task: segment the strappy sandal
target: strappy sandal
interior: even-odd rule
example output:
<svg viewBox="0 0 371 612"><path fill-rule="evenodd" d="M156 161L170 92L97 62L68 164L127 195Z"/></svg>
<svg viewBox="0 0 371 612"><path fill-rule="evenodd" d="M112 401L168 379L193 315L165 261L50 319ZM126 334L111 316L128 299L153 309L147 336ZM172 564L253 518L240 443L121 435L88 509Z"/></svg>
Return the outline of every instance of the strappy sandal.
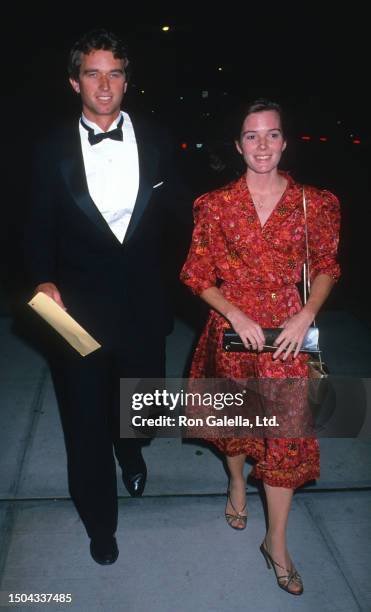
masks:
<svg viewBox="0 0 371 612"><path fill-rule="evenodd" d="M302 579L300 575L297 571L292 564L290 570L282 566L278 563L272 559L265 546L265 539L259 548L266 562L268 569L270 569L273 567L277 580L278 586L290 594L298 596L302 594L304 590L303 585ZM296 582L301 586L300 590L295 591L290 589L289 587L292 582ZM287 575L279 576L277 573L275 565L276 566L288 572Z"/></svg>
<svg viewBox="0 0 371 612"><path fill-rule="evenodd" d="M234 506L230 496L230 492L228 489L227 494L227 504L228 500L235 514L230 514L225 511L225 517L227 522L230 527L236 530L241 531L246 528L247 520L247 514L245 515L241 514L246 510L246 503L240 512L237 512ZM242 526L238 527L232 524L232 523L236 521L242 522Z"/></svg>

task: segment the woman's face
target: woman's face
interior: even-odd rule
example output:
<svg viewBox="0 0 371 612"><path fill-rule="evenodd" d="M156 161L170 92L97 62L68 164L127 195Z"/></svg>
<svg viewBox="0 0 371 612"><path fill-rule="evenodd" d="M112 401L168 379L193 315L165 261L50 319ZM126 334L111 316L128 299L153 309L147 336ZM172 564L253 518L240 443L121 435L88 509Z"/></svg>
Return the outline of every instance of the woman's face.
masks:
<svg viewBox="0 0 371 612"><path fill-rule="evenodd" d="M277 111L273 110L268 110L249 114L244 120L241 133L240 140L235 142L237 149L244 159L249 169L259 174L269 173L276 168L286 147L286 142L283 135L280 117Z"/></svg>

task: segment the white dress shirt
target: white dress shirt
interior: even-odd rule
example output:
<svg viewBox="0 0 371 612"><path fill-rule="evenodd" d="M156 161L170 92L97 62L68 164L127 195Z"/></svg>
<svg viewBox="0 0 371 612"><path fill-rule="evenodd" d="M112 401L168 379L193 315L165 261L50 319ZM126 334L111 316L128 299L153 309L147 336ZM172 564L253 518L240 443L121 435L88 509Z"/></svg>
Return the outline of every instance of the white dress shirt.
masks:
<svg viewBox="0 0 371 612"><path fill-rule="evenodd" d="M90 145L88 138L88 131L79 123L79 129L86 176L90 196L112 231L120 242L123 242L129 224L139 188L139 166L137 146L133 126L128 114L122 111L120 116L110 125L109 130L116 128L122 114L123 117L123 141L117 141L107 138L96 144ZM86 125L94 129L94 133L102 133L102 129L82 115L83 120Z"/></svg>

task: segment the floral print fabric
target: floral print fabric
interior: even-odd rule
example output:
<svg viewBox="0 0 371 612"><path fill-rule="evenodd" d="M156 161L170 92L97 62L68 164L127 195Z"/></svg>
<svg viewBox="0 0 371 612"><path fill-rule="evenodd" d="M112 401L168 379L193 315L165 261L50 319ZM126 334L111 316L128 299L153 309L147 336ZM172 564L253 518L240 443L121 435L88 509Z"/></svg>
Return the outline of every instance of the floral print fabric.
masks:
<svg viewBox="0 0 371 612"><path fill-rule="evenodd" d="M280 327L285 320L299 311L302 305L297 285L301 278L303 265L306 259L305 224L302 193L302 187L287 175L286 190L265 224L261 226L244 176L225 187L201 196L194 204L195 225L190 250L181 274L181 280L197 294L212 286L217 286L225 297L263 327ZM211 440L223 453L232 456L244 453L256 460L252 474L273 486L295 488L319 476L319 443L314 437L300 438L215 438ZM190 378L307 378L307 355L301 354L296 358L291 357L285 362L272 359L272 353L229 353L222 350L222 331L230 325L220 314L212 309L194 355L190 373ZM310 272L311 281L321 272L337 280L341 271L336 259L340 221L339 202L331 192L305 185Z"/></svg>

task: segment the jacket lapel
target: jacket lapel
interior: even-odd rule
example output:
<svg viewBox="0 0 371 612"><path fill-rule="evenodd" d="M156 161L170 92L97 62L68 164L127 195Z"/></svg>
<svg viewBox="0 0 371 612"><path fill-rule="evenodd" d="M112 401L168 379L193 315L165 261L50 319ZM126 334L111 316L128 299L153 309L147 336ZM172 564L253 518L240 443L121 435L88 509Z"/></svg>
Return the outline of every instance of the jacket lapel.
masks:
<svg viewBox="0 0 371 612"><path fill-rule="evenodd" d="M75 129L70 137L71 139L68 145L68 151L60 162L61 171L68 189L77 205L96 227L117 244L120 244L89 194L82 154L80 138L78 129ZM145 210L152 195L153 184L156 182L159 163L159 153L150 136L145 124L129 116L133 123L138 150L139 170L139 186L136 201L123 244L130 240L138 226Z"/></svg>
<svg viewBox="0 0 371 612"><path fill-rule="evenodd" d="M133 124L138 150L139 170L139 185L137 197L131 218L124 240L123 244L126 244L132 237L139 224L145 210L152 195L153 185L155 184L159 165L159 154L150 137L149 132L145 125L130 115L130 118Z"/></svg>
<svg viewBox="0 0 371 612"><path fill-rule="evenodd" d="M78 129L73 131L69 149L67 153L60 162L60 168L68 189L74 200L77 205L81 210L99 230L106 234L106 236L120 244L111 230L89 194L82 154L81 145Z"/></svg>

